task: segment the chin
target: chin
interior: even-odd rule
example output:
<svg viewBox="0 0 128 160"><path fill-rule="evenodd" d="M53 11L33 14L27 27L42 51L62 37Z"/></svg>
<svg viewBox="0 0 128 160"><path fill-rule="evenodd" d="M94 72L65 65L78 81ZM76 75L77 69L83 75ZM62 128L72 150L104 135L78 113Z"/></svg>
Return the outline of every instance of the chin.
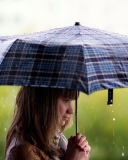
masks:
<svg viewBox="0 0 128 160"><path fill-rule="evenodd" d="M65 121L62 121L61 126L64 126L65 125Z"/></svg>

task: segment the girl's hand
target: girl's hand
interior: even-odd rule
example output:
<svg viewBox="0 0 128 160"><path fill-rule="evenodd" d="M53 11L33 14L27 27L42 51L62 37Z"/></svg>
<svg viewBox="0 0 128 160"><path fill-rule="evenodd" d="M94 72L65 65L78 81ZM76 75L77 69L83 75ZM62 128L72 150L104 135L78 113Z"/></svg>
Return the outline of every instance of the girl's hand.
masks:
<svg viewBox="0 0 128 160"><path fill-rule="evenodd" d="M88 141L87 142L85 135L84 137L81 133L77 133L77 136L76 134L75 140L79 148L85 152L87 152L85 153L89 155L90 151L91 151L91 147L89 146Z"/></svg>
<svg viewBox="0 0 128 160"><path fill-rule="evenodd" d="M87 160L89 159L89 155L91 148L89 145L87 139L86 141L86 137L85 137L80 133L79 133L75 136L71 136L68 141L67 152L66 150L65 160Z"/></svg>

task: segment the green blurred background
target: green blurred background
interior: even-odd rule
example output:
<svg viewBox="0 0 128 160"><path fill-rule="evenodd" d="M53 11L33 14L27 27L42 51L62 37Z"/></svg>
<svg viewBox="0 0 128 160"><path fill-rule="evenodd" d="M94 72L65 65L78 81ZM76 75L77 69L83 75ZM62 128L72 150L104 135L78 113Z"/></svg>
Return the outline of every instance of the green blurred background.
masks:
<svg viewBox="0 0 128 160"><path fill-rule="evenodd" d="M128 108L127 110L128 104L127 98L128 93L128 89L115 89L114 92L114 102L113 106L108 106L107 103L107 90L101 91L96 92L90 95L89 96L83 93L80 93L80 96L78 102L78 131L85 135L92 149L91 148L91 153L90 160L128 160L128 125L127 127L128 121ZM11 122L14 110L15 98L20 87L10 86L1 86L0 89L0 160L4 160L3 156L5 143L5 139L8 128ZM65 131L65 134L68 139L70 136L75 134L75 123L71 128Z"/></svg>

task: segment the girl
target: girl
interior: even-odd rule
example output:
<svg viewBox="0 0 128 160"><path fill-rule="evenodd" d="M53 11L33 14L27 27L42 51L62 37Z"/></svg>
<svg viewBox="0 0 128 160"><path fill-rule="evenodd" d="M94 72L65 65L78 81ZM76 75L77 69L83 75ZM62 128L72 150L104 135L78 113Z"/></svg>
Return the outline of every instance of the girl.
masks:
<svg viewBox="0 0 128 160"><path fill-rule="evenodd" d="M21 87L16 99L16 107L14 117L11 125L8 132L6 141L5 156L6 160L65 160L88 160L89 158L90 147L86 139L83 135L79 133L75 136L70 137L68 141L62 133L66 127L71 126L72 122L72 113L73 115L72 100L76 100L76 91L69 89L46 88L40 87Z"/></svg>

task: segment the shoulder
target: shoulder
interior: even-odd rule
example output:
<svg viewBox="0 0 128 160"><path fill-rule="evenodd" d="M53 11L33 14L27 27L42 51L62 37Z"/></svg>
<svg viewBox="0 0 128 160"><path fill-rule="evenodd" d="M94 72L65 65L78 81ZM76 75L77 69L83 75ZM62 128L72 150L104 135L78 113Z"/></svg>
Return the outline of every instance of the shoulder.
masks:
<svg viewBox="0 0 128 160"><path fill-rule="evenodd" d="M50 158L43 152L34 146L27 142L26 141L18 142L17 143L13 141L13 144L10 145L6 153L6 160L50 160Z"/></svg>
<svg viewBox="0 0 128 160"><path fill-rule="evenodd" d="M30 145L26 143L22 143L17 145L12 148L11 149L8 154L6 158L6 160L40 160L39 156L37 155L36 154L33 147Z"/></svg>

